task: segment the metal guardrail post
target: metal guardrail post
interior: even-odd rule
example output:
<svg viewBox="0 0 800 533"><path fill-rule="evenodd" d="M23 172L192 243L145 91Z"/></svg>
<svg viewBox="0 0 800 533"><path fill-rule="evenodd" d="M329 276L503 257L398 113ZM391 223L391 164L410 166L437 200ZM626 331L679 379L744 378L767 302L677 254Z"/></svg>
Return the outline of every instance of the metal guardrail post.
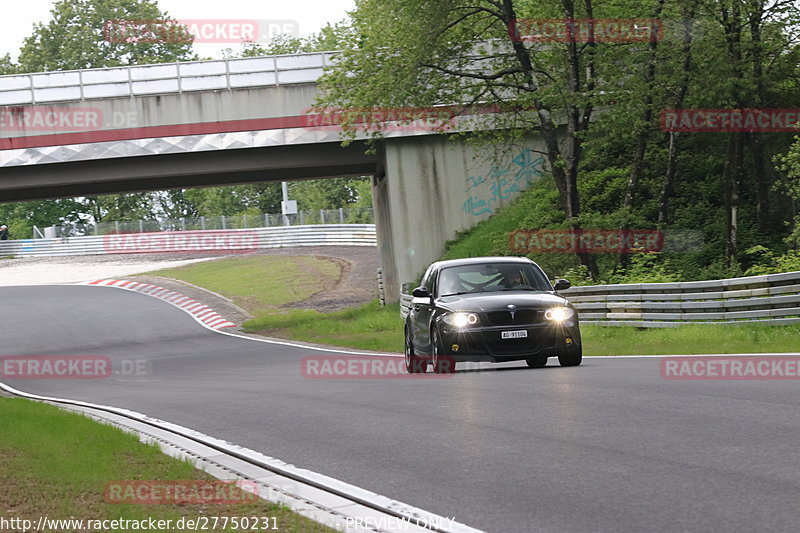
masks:
<svg viewBox="0 0 800 533"><path fill-rule="evenodd" d="M381 306L386 306L385 296L385 292L382 272L382 268L377 268L377 275L379 295L379 301Z"/></svg>

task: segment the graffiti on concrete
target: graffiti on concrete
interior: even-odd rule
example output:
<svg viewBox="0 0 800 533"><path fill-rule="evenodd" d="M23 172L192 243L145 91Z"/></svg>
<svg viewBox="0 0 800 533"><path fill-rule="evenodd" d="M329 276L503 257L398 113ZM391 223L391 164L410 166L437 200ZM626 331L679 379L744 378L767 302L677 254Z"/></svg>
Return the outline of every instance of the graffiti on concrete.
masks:
<svg viewBox="0 0 800 533"><path fill-rule="evenodd" d="M502 200L506 200L516 193L520 192L532 184L534 180L542 174L544 161L542 156L534 157L533 151L524 148L519 154L512 158L511 164L505 167L492 164L486 175L467 176L465 192L470 193L463 205L463 210L470 215L479 216L486 214L493 214Z"/></svg>

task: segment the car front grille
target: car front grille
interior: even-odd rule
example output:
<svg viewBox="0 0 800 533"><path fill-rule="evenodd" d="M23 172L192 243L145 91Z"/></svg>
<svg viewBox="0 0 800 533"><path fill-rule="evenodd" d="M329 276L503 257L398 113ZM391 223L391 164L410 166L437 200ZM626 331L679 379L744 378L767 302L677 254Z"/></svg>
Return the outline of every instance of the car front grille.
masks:
<svg viewBox="0 0 800 533"><path fill-rule="evenodd" d="M487 341L487 347L489 352L495 355L507 355L530 354L535 354L541 351L544 340L540 337L529 337L518 339L505 339L495 338Z"/></svg>
<svg viewBox="0 0 800 533"><path fill-rule="evenodd" d="M522 325L535 324L541 322L540 312L536 310L523 309L514 311L498 311L487 313L487 319L490 325L495 326L501 326Z"/></svg>

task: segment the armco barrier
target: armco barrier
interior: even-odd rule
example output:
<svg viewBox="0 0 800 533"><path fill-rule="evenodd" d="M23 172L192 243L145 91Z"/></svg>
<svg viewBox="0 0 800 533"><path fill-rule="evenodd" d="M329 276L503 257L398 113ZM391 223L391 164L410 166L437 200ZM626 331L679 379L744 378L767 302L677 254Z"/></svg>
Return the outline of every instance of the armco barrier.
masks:
<svg viewBox="0 0 800 533"><path fill-rule="evenodd" d="M690 323L735 324L749 323L782 324L800 323L800 272L786 273L708 281L634 284L576 287L560 292L574 304L583 323L614 326L660 327L672 327Z"/></svg>
<svg viewBox="0 0 800 533"><path fill-rule="evenodd" d="M629 326L649 328L660 327L674 327L686 324L722 324L731 325L755 323L778 325L800 323L800 272L786 273L708 281L606 285L576 287L560 292L576 306L582 323L606 326ZM401 316L406 317L412 297L404 293L401 297Z"/></svg>
<svg viewBox="0 0 800 533"><path fill-rule="evenodd" d="M202 234L208 234L246 232L251 235L256 234L256 244L254 248L263 249L302 246L377 246L375 224L331 224L325 225L291 226L245 229L219 230L208 230ZM59 256L101 255L115 253L108 244L108 236L87 236L58 239L36 239L0 241L0 257ZM134 236L150 236L157 238L165 233L135 233Z"/></svg>

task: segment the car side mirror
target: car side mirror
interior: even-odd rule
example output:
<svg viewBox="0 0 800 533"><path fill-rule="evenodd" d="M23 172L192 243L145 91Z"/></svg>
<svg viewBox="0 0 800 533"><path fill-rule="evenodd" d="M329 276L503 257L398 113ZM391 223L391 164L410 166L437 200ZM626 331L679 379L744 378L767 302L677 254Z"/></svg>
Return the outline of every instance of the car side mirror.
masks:
<svg viewBox="0 0 800 533"><path fill-rule="evenodd" d="M411 295L415 298L430 298L431 294L430 293L426 287L419 287L415 289L414 289Z"/></svg>
<svg viewBox="0 0 800 533"><path fill-rule="evenodd" d="M558 279L553 286L555 291L565 290L570 288L571 284L569 280L563 279Z"/></svg>

